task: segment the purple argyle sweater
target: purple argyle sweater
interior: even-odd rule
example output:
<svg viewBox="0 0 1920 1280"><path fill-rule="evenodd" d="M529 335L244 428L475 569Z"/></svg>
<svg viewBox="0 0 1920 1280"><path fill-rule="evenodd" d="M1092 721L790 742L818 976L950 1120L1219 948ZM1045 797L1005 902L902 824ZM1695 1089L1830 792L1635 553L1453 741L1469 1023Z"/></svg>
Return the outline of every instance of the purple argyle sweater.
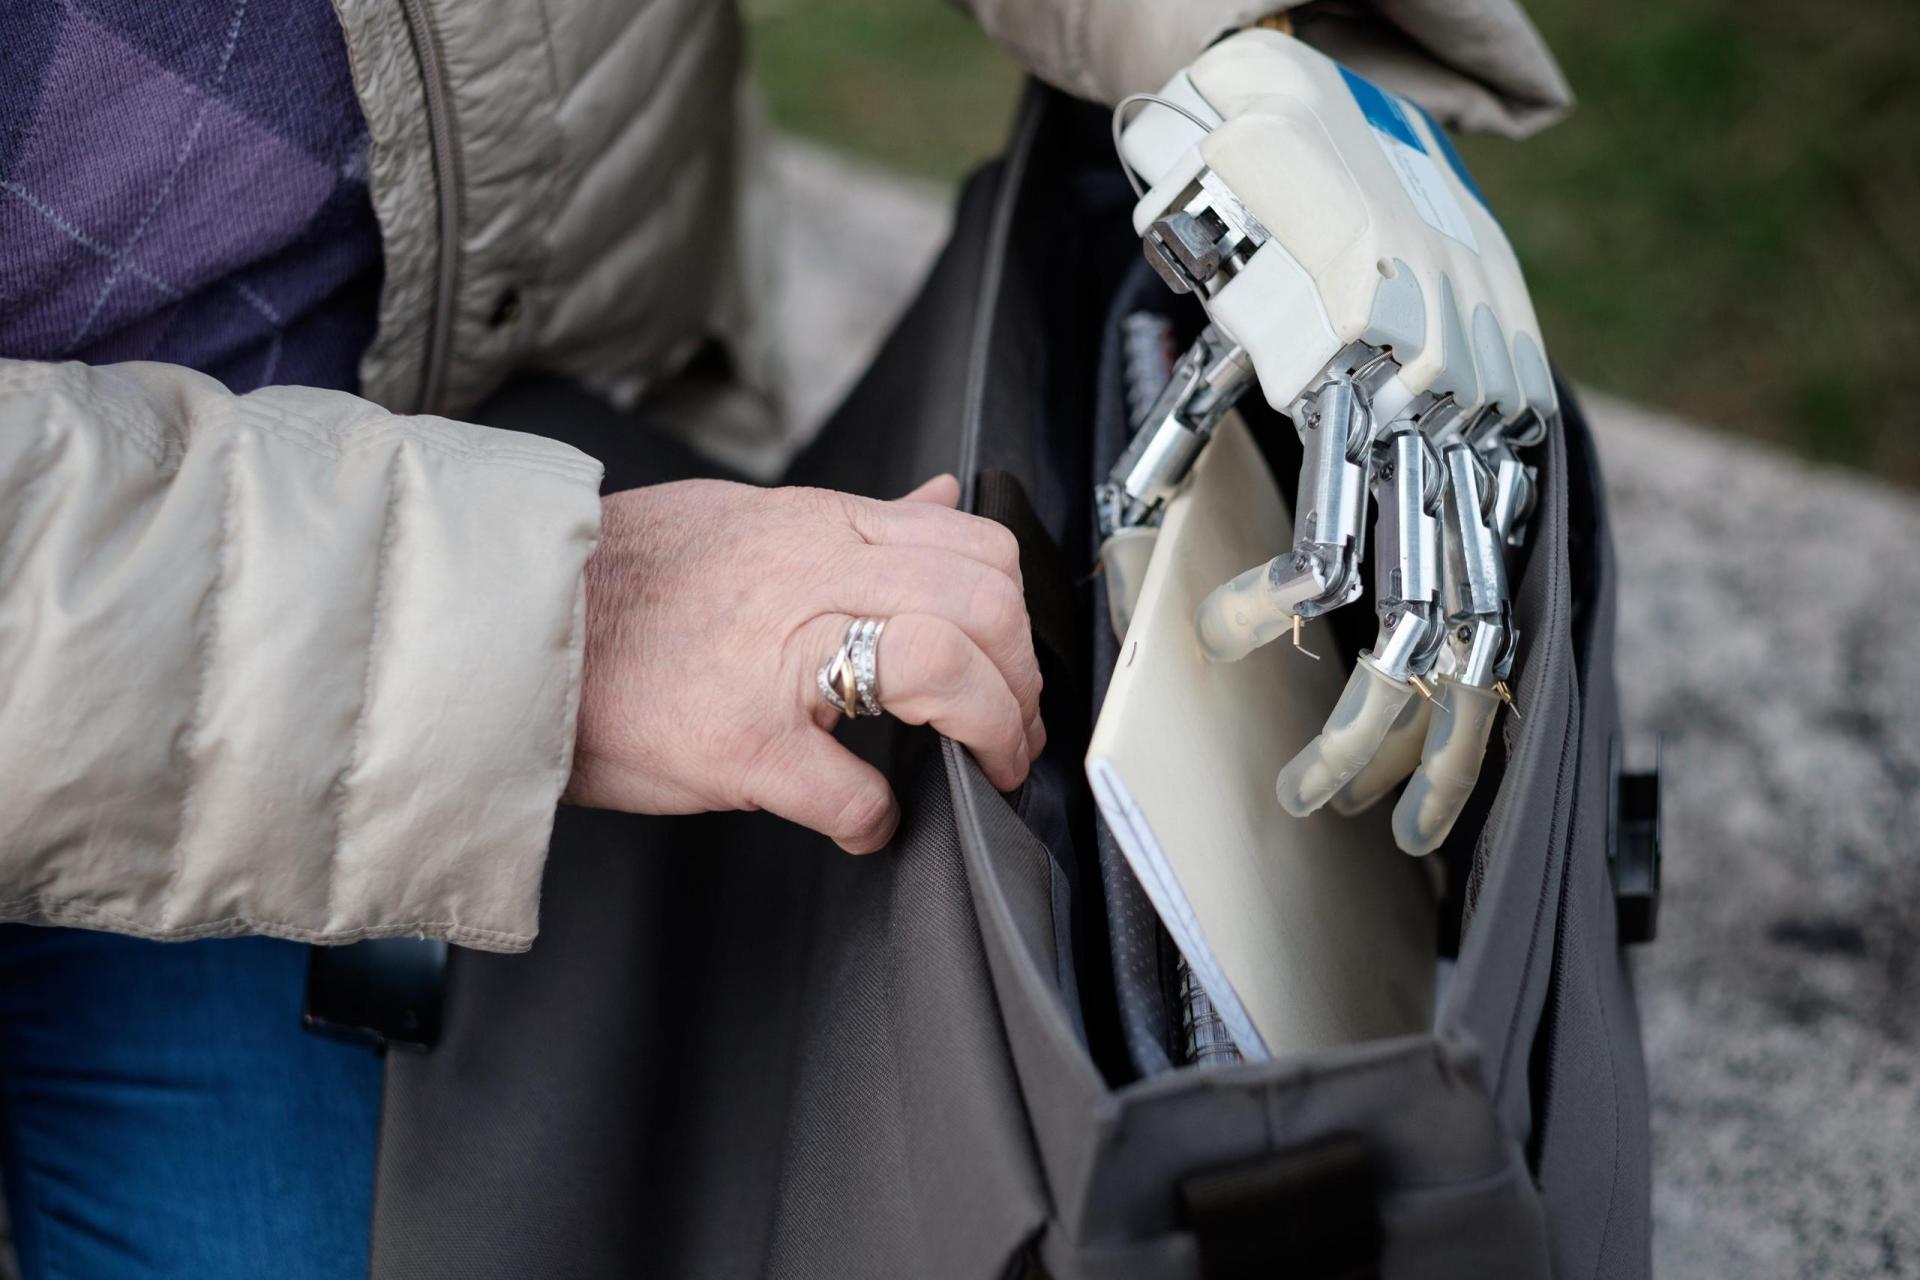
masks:
<svg viewBox="0 0 1920 1280"><path fill-rule="evenodd" d="M143 359L181 364L211 374L238 392L277 382L355 390L358 362L373 333L382 268L379 236L367 189L365 124L353 91L342 32L327 0L0 0L0 357L97 362Z"/></svg>

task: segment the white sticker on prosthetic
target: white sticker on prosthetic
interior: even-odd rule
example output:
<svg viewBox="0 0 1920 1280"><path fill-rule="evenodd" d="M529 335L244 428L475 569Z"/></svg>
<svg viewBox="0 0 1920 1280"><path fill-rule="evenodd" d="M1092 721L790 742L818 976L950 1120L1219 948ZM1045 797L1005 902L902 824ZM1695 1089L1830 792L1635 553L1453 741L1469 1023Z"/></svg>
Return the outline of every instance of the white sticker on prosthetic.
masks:
<svg viewBox="0 0 1920 1280"><path fill-rule="evenodd" d="M1417 695L1410 685L1383 675L1363 658L1357 664L1321 733L1281 769L1276 781L1276 794L1284 810L1298 818L1321 808L1373 758L1408 699Z"/></svg>
<svg viewBox="0 0 1920 1280"><path fill-rule="evenodd" d="M1479 776L1494 719L1502 700L1491 690L1445 680L1439 695L1440 705L1430 722L1420 767L1414 773L1392 816L1396 843L1403 851L1418 856L1430 853L1444 841L1464 807Z"/></svg>
<svg viewBox="0 0 1920 1280"><path fill-rule="evenodd" d="M1328 803L1336 814L1351 816L1370 808L1412 773L1419 765L1433 707L1426 698L1415 698L1406 703L1371 760Z"/></svg>
<svg viewBox="0 0 1920 1280"><path fill-rule="evenodd" d="M1210 661L1234 662L1291 630L1294 615L1293 606L1270 588L1275 560L1251 568L1213 590L1203 601L1196 614L1196 628L1202 650Z"/></svg>

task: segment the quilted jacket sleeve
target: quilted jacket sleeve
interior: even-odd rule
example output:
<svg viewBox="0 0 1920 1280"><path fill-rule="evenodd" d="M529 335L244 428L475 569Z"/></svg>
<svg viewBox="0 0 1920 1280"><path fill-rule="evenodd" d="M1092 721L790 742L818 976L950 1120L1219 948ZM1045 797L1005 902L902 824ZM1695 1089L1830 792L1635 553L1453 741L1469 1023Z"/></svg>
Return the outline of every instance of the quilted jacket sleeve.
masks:
<svg viewBox="0 0 1920 1280"><path fill-rule="evenodd" d="M581 665L582 569L598 535L600 464L562 444L438 419L397 417L346 394L282 386L235 397L213 380L168 364L86 365L0 361L0 917L174 939L254 932L321 943L414 934L501 952L530 945L553 809L568 776Z"/></svg>
<svg viewBox="0 0 1920 1280"><path fill-rule="evenodd" d="M1335 58L1409 95L1445 122L1461 128L1522 135L1550 123L1566 112L1573 99L1563 75L1517 0L1323 0L1303 7L1300 0L960 0L994 39L1042 79L1076 95L1111 104L1129 93L1155 91L1216 39L1270 14L1293 11L1297 35Z"/></svg>

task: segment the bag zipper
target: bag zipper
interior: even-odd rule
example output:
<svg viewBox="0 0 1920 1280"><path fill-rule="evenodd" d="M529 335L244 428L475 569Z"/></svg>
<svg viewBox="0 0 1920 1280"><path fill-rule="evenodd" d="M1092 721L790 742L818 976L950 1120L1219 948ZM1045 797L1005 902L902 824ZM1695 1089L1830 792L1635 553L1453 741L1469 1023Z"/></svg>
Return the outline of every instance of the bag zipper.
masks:
<svg viewBox="0 0 1920 1280"><path fill-rule="evenodd" d="M439 404L445 380L458 261L459 216L457 159L438 41L427 0L401 0L423 82L436 187L439 239L433 300L428 320L426 359L415 412L429 412Z"/></svg>

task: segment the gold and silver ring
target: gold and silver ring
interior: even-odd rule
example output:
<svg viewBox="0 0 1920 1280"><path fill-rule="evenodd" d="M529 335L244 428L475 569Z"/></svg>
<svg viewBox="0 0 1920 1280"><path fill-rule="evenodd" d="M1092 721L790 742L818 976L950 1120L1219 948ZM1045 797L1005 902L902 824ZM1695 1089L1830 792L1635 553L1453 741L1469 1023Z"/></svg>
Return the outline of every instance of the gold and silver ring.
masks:
<svg viewBox="0 0 1920 1280"><path fill-rule="evenodd" d="M816 680L819 691L828 704L849 719L883 715L877 679L877 646L886 624L884 619L856 618L852 622L840 647L818 670Z"/></svg>

